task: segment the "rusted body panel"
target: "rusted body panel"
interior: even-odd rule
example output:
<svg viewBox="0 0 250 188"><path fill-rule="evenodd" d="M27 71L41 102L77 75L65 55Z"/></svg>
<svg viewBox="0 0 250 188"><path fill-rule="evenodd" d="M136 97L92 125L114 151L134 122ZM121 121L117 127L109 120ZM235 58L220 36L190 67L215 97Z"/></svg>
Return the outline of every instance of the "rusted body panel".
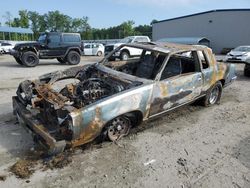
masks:
<svg viewBox="0 0 250 188"><path fill-rule="evenodd" d="M105 65L111 55L116 52L115 50L98 64L76 67L63 71L47 74L34 81L26 81L20 84L17 92L17 96L13 98L14 115L16 113L20 123L26 125L29 130L51 151L60 151L67 147L73 147L93 141L97 137L98 137L111 120L128 113L132 114L135 112L136 116L140 116L142 120L146 120L188 103L192 102L206 95L209 90L216 82L221 81L224 86L231 83L235 78L234 66L221 63L217 63L211 49L201 46L175 45L177 44L161 43L157 44L151 43L149 44L136 44L126 45L129 47L135 47L144 50L166 54L166 59L162 62L161 66L156 75L154 80L150 80L120 71L116 71L116 67L127 65L126 62L112 63L110 67ZM161 80L161 76L165 67L167 66L169 58L173 55L184 51L201 51L205 53L209 64L209 68L194 72L177 75L167 79ZM59 80L77 79L79 83L69 84L57 91L54 86ZM133 59L133 63L137 63Z"/></svg>

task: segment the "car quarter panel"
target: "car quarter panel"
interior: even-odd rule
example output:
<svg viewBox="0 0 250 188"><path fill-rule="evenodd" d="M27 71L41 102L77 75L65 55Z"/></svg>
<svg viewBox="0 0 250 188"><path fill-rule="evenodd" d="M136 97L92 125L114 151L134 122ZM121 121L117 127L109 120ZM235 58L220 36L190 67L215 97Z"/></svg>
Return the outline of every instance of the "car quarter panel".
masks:
<svg viewBox="0 0 250 188"><path fill-rule="evenodd" d="M71 112L71 116L73 121L73 125L72 130L74 132L74 136L73 140L71 144L74 146L80 145L91 141L95 139L100 133L105 125L111 120L123 114L130 112L136 111L140 111L145 119L147 118L150 106L150 102L153 84L148 85L144 86L124 92L108 98L102 101L100 101L78 111Z"/></svg>

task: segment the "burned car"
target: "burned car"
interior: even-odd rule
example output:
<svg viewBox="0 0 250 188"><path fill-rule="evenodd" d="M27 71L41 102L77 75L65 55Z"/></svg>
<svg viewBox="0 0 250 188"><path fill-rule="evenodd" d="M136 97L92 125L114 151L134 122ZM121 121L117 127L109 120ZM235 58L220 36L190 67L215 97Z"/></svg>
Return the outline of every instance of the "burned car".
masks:
<svg viewBox="0 0 250 188"><path fill-rule="evenodd" d="M221 63L217 63L213 54L210 48L203 46L195 46L181 45L166 43L138 43L136 44L125 44L113 51L102 60L99 63L77 67L44 75L37 80L32 81L26 80L19 85L17 92L17 96L13 96L13 104L14 112L19 122L32 133L35 141L45 146L50 153L55 154L61 152L68 147L74 147L88 143L99 137L106 138L112 141L116 141L129 133L131 127L138 126L141 122L158 116L184 105L189 104L198 100L207 107L220 102L223 87L229 85L236 78L235 73L234 65ZM114 60L113 55L123 47L133 48L141 53L140 57L131 58L125 61L118 59Z"/></svg>

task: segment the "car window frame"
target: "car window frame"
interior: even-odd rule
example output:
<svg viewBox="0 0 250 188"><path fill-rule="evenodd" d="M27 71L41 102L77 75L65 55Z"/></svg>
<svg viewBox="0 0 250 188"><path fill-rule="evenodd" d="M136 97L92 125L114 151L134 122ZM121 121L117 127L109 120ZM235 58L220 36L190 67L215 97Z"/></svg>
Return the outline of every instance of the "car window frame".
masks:
<svg viewBox="0 0 250 188"><path fill-rule="evenodd" d="M169 80L175 79L179 77L186 76L192 74L199 73L197 72L202 72L202 67L198 54L197 50L187 50L185 51L173 52L168 54L168 57L165 58L165 61L160 69L160 70L156 77L155 76L155 81L162 82ZM169 60L171 57L172 56L177 54L180 53L191 52L189 51L196 53L198 59L199 67L199 71L194 72L190 72L182 74L182 73L178 75L170 77L171 78L168 78L161 80L161 77L164 70L167 65Z"/></svg>

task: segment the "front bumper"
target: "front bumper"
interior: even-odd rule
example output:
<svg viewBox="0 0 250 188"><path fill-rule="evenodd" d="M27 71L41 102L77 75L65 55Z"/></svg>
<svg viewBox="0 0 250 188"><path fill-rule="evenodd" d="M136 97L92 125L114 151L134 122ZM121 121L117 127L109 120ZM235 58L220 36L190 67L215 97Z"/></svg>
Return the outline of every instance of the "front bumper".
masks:
<svg viewBox="0 0 250 188"><path fill-rule="evenodd" d="M38 138L37 140L41 145L45 147L49 154L56 154L61 152L65 149L66 145L66 141L64 140L57 141L54 137L51 136L49 132L41 122L33 116L31 112L28 110L26 108L23 104L18 98L17 96L13 97L12 96L13 106L13 112L16 116L20 125L21 125L30 133L31 133L34 138Z"/></svg>
<svg viewBox="0 0 250 188"><path fill-rule="evenodd" d="M9 52L9 54L15 57L20 57L20 53L16 50L14 49L10 49Z"/></svg>

